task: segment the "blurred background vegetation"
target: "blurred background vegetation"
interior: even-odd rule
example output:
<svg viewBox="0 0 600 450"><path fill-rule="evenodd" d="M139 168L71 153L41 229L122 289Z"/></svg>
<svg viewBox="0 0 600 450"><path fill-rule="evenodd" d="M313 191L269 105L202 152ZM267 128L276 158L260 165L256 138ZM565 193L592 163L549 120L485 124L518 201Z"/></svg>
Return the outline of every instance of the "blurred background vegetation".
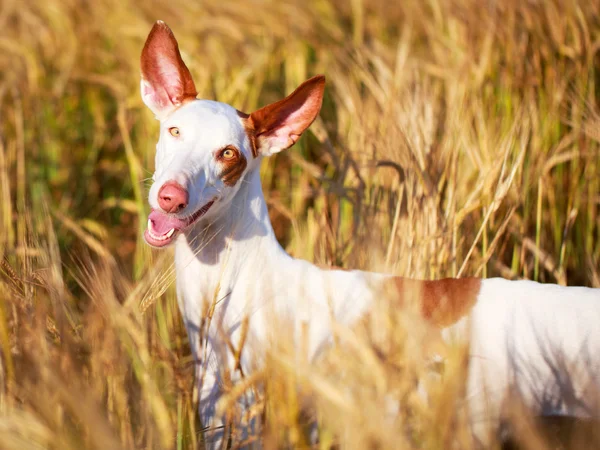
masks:
<svg viewBox="0 0 600 450"><path fill-rule="evenodd" d="M152 252L141 240L148 210L146 199L159 126L139 97L139 54L154 20L162 19L172 27L202 98L220 100L247 112L284 96L309 76L322 72L328 79L322 115L296 147L263 163L263 183L276 233L288 252L316 262L424 278L467 275L496 276L600 287L600 117L598 111L600 72L600 3L588 0L506 1L456 0L355 0L207 1L174 0L3 0L0 7L0 448L196 448L199 437L194 401L192 360L174 299L171 252ZM364 432L346 447L402 445L417 448L466 448L454 414L430 412L420 416L430 430L406 441L406 427L385 429L366 414L369 395L361 399L361 410L343 415L326 403L326 395L314 402L336 432L351 423L362 424ZM297 409L275 420L277 429L264 444L298 446L302 442ZM288 386L285 369L277 387Z"/></svg>

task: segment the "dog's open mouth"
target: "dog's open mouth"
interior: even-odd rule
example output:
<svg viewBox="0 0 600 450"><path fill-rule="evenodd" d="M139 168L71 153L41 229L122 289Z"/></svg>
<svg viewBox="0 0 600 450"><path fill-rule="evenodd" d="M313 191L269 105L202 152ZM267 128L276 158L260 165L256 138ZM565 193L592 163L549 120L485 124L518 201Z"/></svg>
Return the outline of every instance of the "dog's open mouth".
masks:
<svg viewBox="0 0 600 450"><path fill-rule="evenodd" d="M172 242L179 232L190 226L207 212L213 204L215 200L211 200L193 214L183 219L155 210L152 210L149 215L147 228L144 233L144 238L149 245L156 247L163 247Z"/></svg>

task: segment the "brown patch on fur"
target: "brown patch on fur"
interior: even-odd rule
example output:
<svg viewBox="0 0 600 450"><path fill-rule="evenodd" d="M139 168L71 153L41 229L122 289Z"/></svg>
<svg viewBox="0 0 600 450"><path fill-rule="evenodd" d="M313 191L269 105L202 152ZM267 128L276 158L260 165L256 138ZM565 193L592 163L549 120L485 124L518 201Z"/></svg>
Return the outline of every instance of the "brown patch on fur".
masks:
<svg viewBox="0 0 600 450"><path fill-rule="evenodd" d="M476 302L481 286L481 279L472 277L462 278L446 278L438 280L421 280L399 277L390 277L384 281L383 292L388 298L397 299L401 307L415 307L422 316L436 326L442 328L452 325L468 314ZM349 271L350 269L324 264L314 264L322 270L336 270Z"/></svg>
<svg viewBox="0 0 600 450"><path fill-rule="evenodd" d="M387 293L399 295L399 300L402 307L416 307L421 314L434 325L442 328L450 326L469 314L477 299L481 284L481 280L477 278L449 278L437 280L417 280L399 277L394 277L386 280L384 289Z"/></svg>
<svg viewBox="0 0 600 450"><path fill-rule="evenodd" d="M239 180L245 171L247 164L246 157L235 147L230 145L217 151L215 158L221 165L223 169L220 175L224 183L228 186L234 186ZM222 156L223 152L228 149L234 151L234 157L230 159L226 159Z"/></svg>
<svg viewBox="0 0 600 450"><path fill-rule="evenodd" d="M237 110L238 115L242 121L247 136L250 143L251 151L254 158L258 157L259 153L257 139L253 124L249 119L251 116L241 111Z"/></svg>

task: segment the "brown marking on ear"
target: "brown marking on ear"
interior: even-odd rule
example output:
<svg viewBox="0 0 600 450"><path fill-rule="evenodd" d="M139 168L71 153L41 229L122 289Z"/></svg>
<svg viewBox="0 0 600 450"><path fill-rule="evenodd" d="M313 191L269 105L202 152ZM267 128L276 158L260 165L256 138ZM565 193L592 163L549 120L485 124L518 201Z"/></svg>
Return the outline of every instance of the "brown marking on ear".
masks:
<svg viewBox="0 0 600 450"><path fill-rule="evenodd" d="M254 158L258 157L259 155L256 133L253 127L253 123L249 119L250 115L236 109L238 115L242 121L247 136L250 144L252 154Z"/></svg>
<svg viewBox="0 0 600 450"><path fill-rule="evenodd" d="M267 133L277 127L281 120L279 111L282 110L285 112L299 109L307 96L307 91L314 89L315 85L318 87L314 103L318 103L319 109L322 102L323 94L323 89L325 82L325 77L321 75L317 75L304 82L290 94L283 99L263 107L251 114L250 119L254 126L258 136L264 133ZM302 118L308 122L308 126L313 122L316 117L316 113L311 110L302 114Z"/></svg>
<svg viewBox="0 0 600 450"><path fill-rule="evenodd" d="M421 314L433 324L442 328L449 326L457 322L462 318L467 316L476 302L481 285L481 280L477 278L449 278L437 280L417 280L399 277L394 277L386 280L384 289L387 289L389 293L398 295L401 306L405 307L415 306Z"/></svg>
<svg viewBox="0 0 600 450"><path fill-rule="evenodd" d="M164 96L176 106L189 99L196 99L197 92L189 70L182 59L177 42L170 28L163 21L157 21L149 34L141 54L141 68L142 78L156 91L159 98Z"/></svg>
<svg viewBox="0 0 600 450"><path fill-rule="evenodd" d="M302 134L312 123L316 119L321 107L324 93L325 79L324 75L317 75L304 82L288 96L283 99L268 105L248 115L241 113L242 119L251 143L254 157L258 156L261 146L267 142L273 153L290 147L295 144Z"/></svg>
<svg viewBox="0 0 600 450"><path fill-rule="evenodd" d="M228 186L232 187L238 182L247 166L246 157L235 147L230 145L221 149L216 153L215 157L221 165L223 169L220 175L224 183ZM225 159L221 154L228 149L234 151L234 157L230 159Z"/></svg>

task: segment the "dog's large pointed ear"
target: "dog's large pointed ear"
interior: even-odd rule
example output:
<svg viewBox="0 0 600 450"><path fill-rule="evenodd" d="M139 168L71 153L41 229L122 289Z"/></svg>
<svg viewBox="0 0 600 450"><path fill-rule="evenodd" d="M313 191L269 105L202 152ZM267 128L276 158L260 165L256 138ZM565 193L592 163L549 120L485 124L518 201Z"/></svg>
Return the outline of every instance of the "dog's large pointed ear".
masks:
<svg viewBox="0 0 600 450"><path fill-rule="evenodd" d="M325 76L317 75L301 84L295 91L284 99L264 107L252 113L245 119L247 128L251 134L255 156L259 154L269 156L292 146L317 117L322 104L325 82Z"/></svg>
<svg viewBox="0 0 600 450"><path fill-rule="evenodd" d="M163 21L157 21L149 34L141 55L141 92L143 101L156 115L160 119L186 100L195 98L197 94L195 86L188 68L182 60L177 41L169 27Z"/></svg>

